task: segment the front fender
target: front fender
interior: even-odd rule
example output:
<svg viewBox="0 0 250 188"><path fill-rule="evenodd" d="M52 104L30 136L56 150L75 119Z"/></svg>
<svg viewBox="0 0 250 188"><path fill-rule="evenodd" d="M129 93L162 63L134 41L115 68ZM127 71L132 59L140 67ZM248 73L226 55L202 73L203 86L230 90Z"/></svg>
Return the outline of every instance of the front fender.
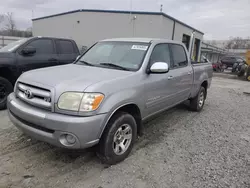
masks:
<svg viewBox="0 0 250 188"><path fill-rule="evenodd" d="M114 93L113 94L108 96L103 103L99 111L99 113L106 113L107 115L104 122L102 126L102 128L99 134L101 138L102 133L104 130L108 122L112 116L116 111L122 107L127 105L132 104L136 105L140 110L142 116L143 118L143 103L144 99L141 94L138 94L138 91L134 90L136 89L132 89L130 90L126 90Z"/></svg>

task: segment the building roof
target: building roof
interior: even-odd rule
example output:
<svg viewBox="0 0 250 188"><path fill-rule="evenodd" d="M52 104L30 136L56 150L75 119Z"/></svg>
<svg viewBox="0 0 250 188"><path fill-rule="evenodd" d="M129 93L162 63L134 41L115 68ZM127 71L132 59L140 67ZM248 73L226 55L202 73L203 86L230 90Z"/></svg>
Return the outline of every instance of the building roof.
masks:
<svg viewBox="0 0 250 188"><path fill-rule="evenodd" d="M201 47L203 52L211 52L223 54L227 53L228 49L227 51L226 49L211 45L204 42L202 42L202 46Z"/></svg>
<svg viewBox="0 0 250 188"><path fill-rule="evenodd" d="M204 35L204 33L182 22L162 12L154 12L138 11L134 11L116 10L108 10L90 9L80 9L78 10L77 10L61 13L48 16L46 16L38 18L32 19L32 21L35 21L48 18L59 16L70 14L78 12L93 12L108 13L112 13L129 14L138 14L155 15L161 15L174 21L195 31L200 33Z"/></svg>

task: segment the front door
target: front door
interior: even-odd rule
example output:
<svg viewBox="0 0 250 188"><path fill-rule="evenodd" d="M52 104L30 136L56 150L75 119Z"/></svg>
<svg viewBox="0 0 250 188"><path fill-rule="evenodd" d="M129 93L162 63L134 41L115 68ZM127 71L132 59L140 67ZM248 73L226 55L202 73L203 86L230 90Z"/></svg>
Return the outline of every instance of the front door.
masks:
<svg viewBox="0 0 250 188"><path fill-rule="evenodd" d="M172 95L173 97L174 91L174 84L171 75L172 75L171 70L168 73L158 74L151 73L151 74L146 75L145 82L145 102L146 116L149 116L154 114L162 110L167 108L172 105L172 101L170 99ZM168 63L169 67L171 67L171 62L169 45L167 44L157 44L154 48L151 55L149 63L150 64L149 66L156 62L163 62Z"/></svg>
<svg viewBox="0 0 250 188"><path fill-rule="evenodd" d="M35 48L36 51L34 53L30 54L23 54L21 50L17 52L17 59L20 70L22 72L28 71L34 69L58 65L57 58L58 60L57 54L56 54L53 41L50 39L43 39L39 38L33 40L29 43L25 45L22 49L28 46L31 47Z"/></svg>

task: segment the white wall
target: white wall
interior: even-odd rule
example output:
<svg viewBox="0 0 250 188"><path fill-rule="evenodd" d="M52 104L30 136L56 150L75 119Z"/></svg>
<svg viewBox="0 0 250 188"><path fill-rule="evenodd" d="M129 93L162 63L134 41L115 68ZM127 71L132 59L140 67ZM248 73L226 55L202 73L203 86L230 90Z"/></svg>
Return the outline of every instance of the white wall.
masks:
<svg viewBox="0 0 250 188"><path fill-rule="evenodd" d="M77 41L78 45L86 45L88 46L92 44L96 41L107 38L122 37L146 37L161 38L172 39L173 25L174 21L161 15L135 14L112 13L94 12L77 12L75 13L62 15L33 21L33 36L50 36L71 38ZM176 22L175 31L175 36L174 40L182 41L182 37L184 33L190 35L193 30ZM202 39L202 34L196 32L197 38ZM137 17L133 19L135 15ZM81 23L77 23L78 20Z"/></svg>
<svg viewBox="0 0 250 188"><path fill-rule="evenodd" d="M78 12L76 13L68 14L60 16L52 17L44 19L33 21L33 36L45 36L64 37L73 39L77 42L78 46L84 45L88 46L92 45L96 41L108 38L123 37L152 37L158 38L162 37L167 38L172 35L172 30L170 24L169 31L165 31L166 35L161 34L163 33L161 29L163 25L162 20L162 16L156 15L140 15L134 14L132 15L128 14L106 13L102 13L94 12L96 13L86 12ZM170 22L165 19L164 22ZM135 15L137 18L133 19ZM81 23L77 23L78 20Z"/></svg>
<svg viewBox="0 0 250 188"><path fill-rule="evenodd" d="M164 16L160 16L162 17L162 29L161 36L159 37L167 39L172 40L172 35L173 31L174 21L170 19L164 17Z"/></svg>
<svg viewBox="0 0 250 188"><path fill-rule="evenodd" d="M183 34L185 34L191 36L191 34L193 31L193 29L187 27L181 24L176 22L175 29L174 40L181 41L182 41ZM195 38L199 39L201 43L200 44L198 57L198 61L200 58L202 41L203 39L203 35L201 33L197 32L195 32Z"/></svg>

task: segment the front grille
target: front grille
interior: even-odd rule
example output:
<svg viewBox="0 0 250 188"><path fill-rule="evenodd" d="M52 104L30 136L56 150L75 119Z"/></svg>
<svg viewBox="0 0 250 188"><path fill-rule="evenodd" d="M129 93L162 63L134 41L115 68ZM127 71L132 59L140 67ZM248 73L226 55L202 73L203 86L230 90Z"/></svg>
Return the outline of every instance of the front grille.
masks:
<svg viewBox="0 0 250 188"><path fill-rule="evenodd" d="M17 84L17 88L16 93L17 97L21 99L21 100L34 106L35 106L46 109L51 110L51 94L50 90L38 87L23 83L19 82Z"/></svg>
<svg viewBox="0 0 250 188"><path fill-rule="evenodd" d="M24 124L28 126L42 131L53 134L55 131L47 128L43 127L40 126L29 122L17 116L11 111L10 112L12 116L13 116L18 120Z"/></svg>

